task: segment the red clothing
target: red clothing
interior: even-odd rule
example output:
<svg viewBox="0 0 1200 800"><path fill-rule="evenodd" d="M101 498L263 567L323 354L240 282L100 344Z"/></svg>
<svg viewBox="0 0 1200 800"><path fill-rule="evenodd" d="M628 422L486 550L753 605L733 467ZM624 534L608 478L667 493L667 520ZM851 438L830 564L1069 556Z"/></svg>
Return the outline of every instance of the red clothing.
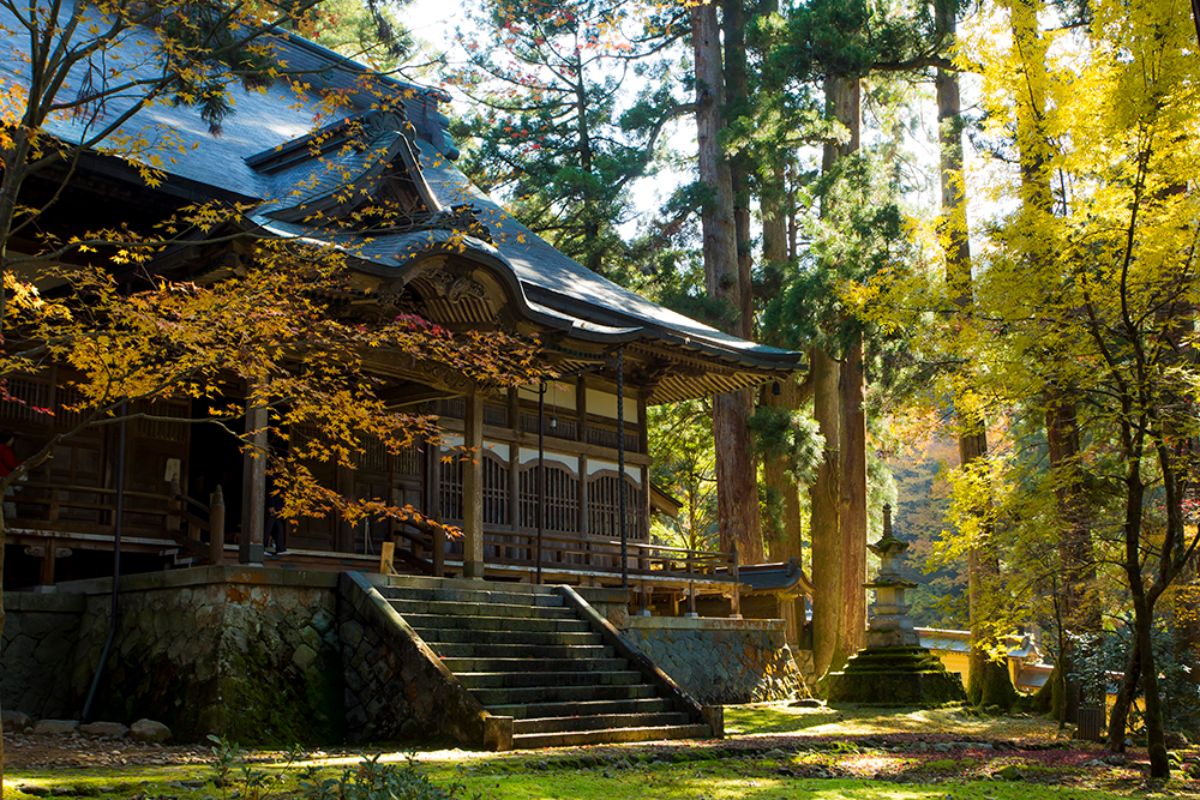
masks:
<svg viewBox="0 0 1200 800"><path fill-rule="evenodd" d="M0 444L0 478L7 477L21 462L17 459L11 446L7 444Z"/></svg>

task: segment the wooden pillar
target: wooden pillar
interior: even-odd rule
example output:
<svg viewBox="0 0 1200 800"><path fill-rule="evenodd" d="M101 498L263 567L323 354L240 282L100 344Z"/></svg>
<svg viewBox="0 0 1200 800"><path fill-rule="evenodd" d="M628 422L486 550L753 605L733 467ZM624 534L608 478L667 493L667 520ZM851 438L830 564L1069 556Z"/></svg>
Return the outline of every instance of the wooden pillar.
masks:
<svg viewBox="0 0 1200 800"><path fill-rule="evenodd" d="M55 538L47 538L43 546L43 556L41 561L40 580L40 585L44 587L54 586L56 582L56 568L57 550Z"/></svg>
<svg viewBox="0 0 1200 800"><path fill-rule="evenodd" d="M464 536L463 573L465 577L482 578L484 573L483 486L483 420L484 398L478 391L473 391L465 397L464 444L470 454L469 460L463 464L463 532Z"/></svg>
<svg viewBox="0 0 1200 800"><path fill-rule="evenodd" d="M245 419L246 431L250 436L251 449L244 454L242 520L239 542L239 562L243 564L261 564L263 560L263 540L265 528L267 483L266 477L268 438L268 412L266 406L254 405L248 399Z"/></svg>
<svg viewBox="0 0 1200 800"><path fill-rule="evenodd" d="M222 564L224 557L225 531L225 505L222 487L218 484L210 497L210 516L209 520L210 534L209 561L213 564Z"/></svg>
<svg viewBox="0 0 1200 800"><path fill-rule="evenodd" d="M587 405L586 382L585 377L581 375L577 378L576 385L576 406L577 428L577 440L581 442L587 442L587 437L586 431L587 423Z"/></svg>

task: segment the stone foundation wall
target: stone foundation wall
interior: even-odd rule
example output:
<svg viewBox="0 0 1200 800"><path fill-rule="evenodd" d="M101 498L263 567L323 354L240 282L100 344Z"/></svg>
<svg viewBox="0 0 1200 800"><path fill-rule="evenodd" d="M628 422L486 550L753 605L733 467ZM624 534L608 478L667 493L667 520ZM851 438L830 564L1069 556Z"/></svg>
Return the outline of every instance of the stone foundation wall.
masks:
<svg viewBox="0 0 1200 800"><path fill-rule="evenodd" d="M786 699L800 691L801 676L786 641L786 629L782 620L738 620L718 618L631 617L621 632L629 641L655 662L698 701L704 704L730 704Z"/></svg>
<svg viewBox="0 0 1200 800"><path fill-rule="evenodd" d="M145 716L167 723L179 740L199 740L213 732L242 743L317 743L341 741L343 733L343 687L336 627L336 574L219 567L203 568L130 576L123 579L118 632L97 700L95 717L128 723ZM73 692L81 698L86 691L109 629L110 611L105 580L65 584L59 589L84 593L87 597L71 679Z"/></svg>
<svg viewBox="0 0 1200 800"><path fill-rule="evenodd" d="M23 592L8 592L4 598L5 623L0 646L0 708L21 711L39 718L55 718L75 715L78 711L71 683L71 671L65 666L72 664L85 602L83 597Z"/></svg>

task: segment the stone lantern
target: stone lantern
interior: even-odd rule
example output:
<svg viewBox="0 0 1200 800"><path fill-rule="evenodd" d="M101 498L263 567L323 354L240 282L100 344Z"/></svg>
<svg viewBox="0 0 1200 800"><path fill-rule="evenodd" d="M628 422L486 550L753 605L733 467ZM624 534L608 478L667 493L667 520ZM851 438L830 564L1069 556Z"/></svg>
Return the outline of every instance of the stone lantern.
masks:
<svg viewBox="0 0 1200 800"><path fill-rule="evenodd" d="M903 556L909 545L892 534L891 505L884 505L883 510L883 536L876 542L869 545L869 549L880 558L881 564L876 580L864 586L874 592L873 612L867 631L867 647L919 646L919 638L908 615L908 608L904 596L907 589L916 588L917 584L904 579L901 574Z"/></svg>
<svg viewBox="0 0 1200 800"><path fill-rule="evenodd" d="M867 631L867 647L850 658L842 670L829 673L819 681L819 690L828 701L883 706L934 706L965 701L966 697L960 677L947 671L939 658L921 645L908 612L905 591L918 585L901 577L901 568L908 545L893 534L890 506L885 506L883 536L868 547L880 558L881 564L876 579L863 587L874 591L873 613Z"/></svg>

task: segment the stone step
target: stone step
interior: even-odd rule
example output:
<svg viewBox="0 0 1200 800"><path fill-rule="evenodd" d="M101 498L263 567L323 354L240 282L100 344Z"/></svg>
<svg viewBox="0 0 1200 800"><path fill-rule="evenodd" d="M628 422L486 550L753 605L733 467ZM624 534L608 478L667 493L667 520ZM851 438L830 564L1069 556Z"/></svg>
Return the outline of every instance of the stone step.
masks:
<svg viewBox="0 0 1200 800"><path fill-rule="evenodd" d="M504 687L538 687L632 685L641 681L641 674L636 671L588 671L573 670L553 672L473 672L455 673L460 681L470 689Z"/></svg>
<svg viewBox="0 0 1200 800"><path fill-rule="evenodd" d="M560 606L542 606L525 604L479 603L443 601L416 600L391 598L387 601L397 611L406 617L411 614L417 615L462 616L481 616L515 618L576 619L575 610Z"/></svg>
<svg viewBox="0 0 1200 800"><path fill-rule="evenodd" d="M495 581L466 578L440 578L429 576L397 576L389 579L387 584L379 587L381 591L386 597L389 591L415 589L432 589L474 591L498 591L526 595L559 596L552 587L527 583Z"/></svg>
<svg viewBox="0 0 1200 800"><path fill-rule="evenodd" d="M601 685L502 687L474 689L471 693L486 707L559 701L629 700L643 698L653 698L656 694L654 687L646 684L633 684L631 685Z"/></svg>
<svg viewBox="0 0 1200 800"><path fill-rule="evenodd" d="M542 607L564 607L563 597L557 594L535 594L486 589L427 588L390 587L381 592L387 599L398 599L466 603L520 605L536 605Z"/></svg>
<svg viewBox="0 0 1200 800"><path fill-rule="evenodd" d="M573 716L629 714L666 712L672 710L672 704L668 699L656 697L630 699L578 701L562 702L543 702L535 701L527 703L490 705L486 709L495 715L512 717L518 719L549 717L553 718Z"/></svg>
<svg viewBox="0 0 1200 800"><path fill-rule="evenodd" d="M680 712L658 712L652 713L601 714L569 716L524 718L514 720L514 734L544 733L578 731L612 728L638 728L688 725L690 721L687 714Z"/></svg>
<svg viewBox="0 0 1200 800"><path fill-rule="evenodd" d="M708 726L704 724L599 729L595 730L543 733L514 734L513 745L515 749L531 749L535 748L573 746L607 743L638 742L674 739L694 738L701 739L711 738L711 732Z"/></svg>
<svg viewBox="0 0 1200 800"><path fill-rule="evenodd" d="M419 635L437 651L441 643L480 644L542 646L601 645L604 641L599 634L588 631L583 632L569 631L525 631L479 630L434 626L414 626Z"/></svg>
<svg viewBox="0 0 1200 800"><path fill-rule="evenodd" d="M564 659L586 661L596 659L605 659L614 657L614 652L611 646L599 644L564 645L546 644L521 644L505 641L498 643L468 642L462 643L440 642L437 646L437 653L444 658L484 659Z"/></svg>
<svg viewBox="0 0 1200 800"><path fill-rule="evenodd" d="M628 662L622 658L589 657L567 658L549 658L529 657L525 658L499 657L449 657L443 656L442 661L448 669L456 673L485 672L489 671L502 672L525 672L534 674L544 672L571 671L618 671L628 668ZM439 655L444 649L443 645L439 650Z"/></svg>
<svg viewBox="0 0 1200 800"><path fill-rule="evenodd" d="M576 618L555 619L527 618L515 618L491 616L456 616L437 614L404 614L404 619L415 629L427 628L460 629L479 631L499 631L509 633L538 632L588 632L590 628L587 623Z"/></svg>

